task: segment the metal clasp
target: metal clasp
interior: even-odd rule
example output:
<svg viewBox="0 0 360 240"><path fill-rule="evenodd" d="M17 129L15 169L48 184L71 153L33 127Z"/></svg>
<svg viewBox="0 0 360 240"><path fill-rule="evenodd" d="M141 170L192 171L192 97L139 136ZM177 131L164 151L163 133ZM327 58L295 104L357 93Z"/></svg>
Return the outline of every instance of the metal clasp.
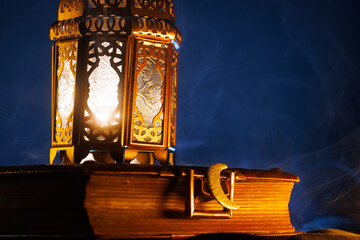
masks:
<svg viewBox="0 0 360 240"><path fill-rule="evenodd" d="M223 211L201 211L195 209L195 179L201 179L201 187L200 191L204 192L204 182L209 180L203 175L195 175L193 169L190 169L187 173L188 188L187 197L185 204L185 211L187 216L192 217L200 217L223 218L232 218L232 210L225 207L223 207ZM227 183L229 200L233 201L234 196L235 176L235 172L231 172L228 179L230 183L229 186ZM212 199L216 199L212 196L211 197Z"/></svg>

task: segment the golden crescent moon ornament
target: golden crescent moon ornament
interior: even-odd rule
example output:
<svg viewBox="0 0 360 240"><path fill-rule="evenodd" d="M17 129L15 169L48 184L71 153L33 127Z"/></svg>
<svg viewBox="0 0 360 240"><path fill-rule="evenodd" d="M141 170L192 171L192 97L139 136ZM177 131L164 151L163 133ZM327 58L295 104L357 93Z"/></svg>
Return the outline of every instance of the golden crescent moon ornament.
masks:
<svg viewBox="0 0 360 240"><path fill-rule="evenodd" d="M228 168L229 167L225 164L221 163L216 163L209 167L207 174L208 180L208 185L212 194L217 201L224 207L228 209L234 210L239 208L241 206L240 205L233 202L226 196L221 186L221 182L220 177L221 171Z"/></svg>

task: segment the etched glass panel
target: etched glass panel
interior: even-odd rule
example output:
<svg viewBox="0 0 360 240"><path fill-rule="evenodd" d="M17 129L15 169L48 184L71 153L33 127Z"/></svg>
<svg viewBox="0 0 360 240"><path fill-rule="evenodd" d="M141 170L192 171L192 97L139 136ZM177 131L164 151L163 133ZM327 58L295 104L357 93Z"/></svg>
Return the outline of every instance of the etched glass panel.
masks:
<svg viewBox="0 0 360 240"><path fill-rule="evenodd" d="M74 106L74 98L75 82L75 78L70 68L70 62L68 59L63 62L63 69L60 75L58 82L58 100L57 104L58 110L61 120L61 127L64 129L68 128L67 123L68 119L70 116L73 110Z"/></svg>
<svg viewBox="0 0 360 240"><path fill-rule="evenodd" d="M136 99L134 102L133 123L132 142L136 143L140 143L163 144L163 138L164 106L164 98L166 63L166 53L167 47L164 45L140 41L137 46L137 52L136 57L137 61L136 72L136 82L134 92Z"/></svg>
<svg viewBox="0 0 360 240"><path fill-rule="evenodd" d="M97 68L93 71L89 77L89 81L90 87L89 97L87 102L90 109L95 115L97 119L104 123L106 123L109 117L116 109L119 103L118 98L118 86L120 79L118 75L112 67L110 61L111 57L103 55L99 57L100 62Z"/></svg>
<svg viewBox="0 0 360 240"><path fill-rule="evenodd" d="M140 73L137 78L138 88L136 103L137 108L142 116L144 121L143 126L147 128L154 127L153 122L154 118L160 111L162 107L162 90L163 80L158 70L157 71L155 60L151 58L147 58L147 62L146 66Z"/></svg>

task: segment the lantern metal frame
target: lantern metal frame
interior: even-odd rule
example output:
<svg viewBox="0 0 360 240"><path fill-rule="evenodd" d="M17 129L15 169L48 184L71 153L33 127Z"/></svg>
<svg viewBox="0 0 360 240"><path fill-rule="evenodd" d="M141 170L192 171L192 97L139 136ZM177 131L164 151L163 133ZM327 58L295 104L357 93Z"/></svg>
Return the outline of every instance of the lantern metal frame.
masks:
<svg viewBox="0 0 360 240"><path fill-rule="evenodd" d="M174 160L176 129L176 110L178 51L181 41L181 35L175 24L175 16L172 0L60 0L58 19L50 28L50 39L54 41L53 50L52 79L52 147L50 151L50 161L52 165L59 151L63 155L64 163L79 163L92 151L101 151L108 152L117 163L129 163L141 153L149 153L151 164L156 158L163 164L174 164ZM98 122L88 103L90 88L89 78L102 61L106 59L118 76L119 80L117 92L118 105L111 113L112 122L102 125ZM161 108L152 119L148 127L144 125L145 120L137 105L139 75L149 72L156 73L158 78L162 79L161 92L161 99L154 100L158 107L161 100ZM66 85L73 95L73 103L67 102L66 117L60 117L58 101L66 102L65 95L60 92L59 80L69 82L69 78L73 83Z"/></svg>

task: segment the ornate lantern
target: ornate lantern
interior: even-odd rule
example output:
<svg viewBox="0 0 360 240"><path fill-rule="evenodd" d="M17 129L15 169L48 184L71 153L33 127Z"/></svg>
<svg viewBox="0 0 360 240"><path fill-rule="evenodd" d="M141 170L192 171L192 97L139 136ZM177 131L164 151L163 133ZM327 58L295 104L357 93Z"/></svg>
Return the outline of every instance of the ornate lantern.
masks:
<svg viewBox="0 0 360 240"><path fill-rule="evenodd" d="M178 49L182 38L175 24L175 16L171 0L60 0L58 21L51 26L50 37L53 42L52 99L52 147L50 151L50 163L53 163L58 151L63 155L66 163L79 163L91 152L106 152L118 163L129 162L136 158L143 159L145 153L153 162L154 157L163 164L172 163L175 149L177 67Z"/></svg>

